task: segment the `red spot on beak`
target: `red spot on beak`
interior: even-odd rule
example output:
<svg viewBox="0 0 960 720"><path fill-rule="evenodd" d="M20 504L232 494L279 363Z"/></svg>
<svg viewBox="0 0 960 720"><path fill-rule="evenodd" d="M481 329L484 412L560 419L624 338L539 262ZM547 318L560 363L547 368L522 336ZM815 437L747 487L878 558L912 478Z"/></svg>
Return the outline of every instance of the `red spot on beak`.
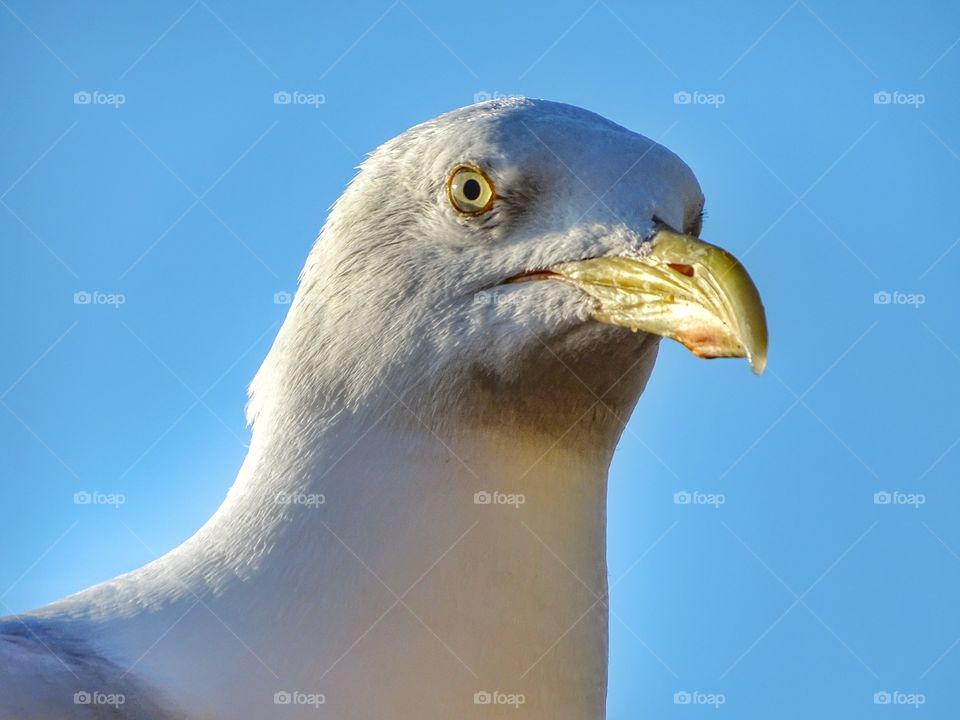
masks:
<svg viewBox="0 0 960 720"><path fill-rule="evenodd" d="M694 269L691 265L676 263L668 263L668 267L677 272L685 276L690 277L694 277Z"/></svg>

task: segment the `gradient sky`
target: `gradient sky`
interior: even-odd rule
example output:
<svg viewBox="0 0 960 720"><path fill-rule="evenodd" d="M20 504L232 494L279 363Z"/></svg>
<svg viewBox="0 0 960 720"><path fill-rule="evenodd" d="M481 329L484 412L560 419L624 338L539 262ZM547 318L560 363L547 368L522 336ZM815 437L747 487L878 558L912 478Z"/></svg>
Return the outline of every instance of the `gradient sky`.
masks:
<svg viewBox="0 0 960 720"><path fill-rule="evenodd" d="M757 380L740 361L701 362L665 342L654 376L618 447L610 482L611 655L609 717L852 718L910 711L912 717L960 717L960 447L960 328L956 288L960 254L955 210L960 186L960 8L952 2L591 2L270 2L52 3L0 1L3 106L0 112L0 484L0 613L23 611L140 565L189 537L220 503L245 453L244 392L286 312L274 294L290 290L318 228L363 154L411 125L485 95L522 94L579 104L666 144L695 168L708 199L704 236L742 257L765 298L771 334L769 372ZM920 709L877 706L875 692L919 694ZM722 694L720 708L677 705L675 692ZM124 495L123 505L74 503L82 491ZM675 504L681 491L718 495L723 504ZM302 92L304 104L274 105L278 91ZM99 293L89 305L74 300L82 292ZM874 502L883 491L897 494L889 505Z"/></svg>

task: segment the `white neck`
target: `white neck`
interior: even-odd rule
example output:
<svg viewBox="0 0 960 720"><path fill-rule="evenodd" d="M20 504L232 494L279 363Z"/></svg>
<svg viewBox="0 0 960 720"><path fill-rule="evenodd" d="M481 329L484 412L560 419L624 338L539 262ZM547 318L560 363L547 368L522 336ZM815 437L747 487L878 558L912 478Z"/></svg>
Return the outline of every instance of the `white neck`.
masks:
<svg viewBox="0 0 960 720"><path fill-rule="evenodd" d="M274 692L324 693L327 717L433 718L454 717L549 717L564 720L596 720L604 716L607 651L605 532L606 475L611 445L574 451L556 436L527 437L476 428L459 437L439 437L399 407L385 418L359 416L327 424L307 455L300 444L254 443L235 487L213 519L186 544L142 570L75 598L120 627L102 629L108 651L135 659L162 636L136 668L175 689L187 708L208 707L210 717L272 716ZM523 701L522 715L513 707L476 704L476 693L488 692L502 702ZM268 435L293 439L303 435L280 422ZM490 504L477 504L476 493L497 493ZM569 431L575 438L590 428L575 426Z"/></svg>

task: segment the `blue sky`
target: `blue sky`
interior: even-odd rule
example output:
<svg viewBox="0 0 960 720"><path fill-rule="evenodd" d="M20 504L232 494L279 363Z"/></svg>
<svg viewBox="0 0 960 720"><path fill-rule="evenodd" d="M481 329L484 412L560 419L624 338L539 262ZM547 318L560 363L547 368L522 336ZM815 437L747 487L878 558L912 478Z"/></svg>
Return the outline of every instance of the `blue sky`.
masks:
<svg viewBox="0 0 960 720"><path fill-rule="evenodd" d="M291 1L61 4L4 0L0 7L3 107L0 117L0 333L6 340L0 357L1 611L23 611L144 563L188 537L217 507L245 455L244 392L286 311L274 296L290 289L319 227L362 154L411 125L484 95L522 94L578 104L665 143L695 168L708 199L704 236L741 256L766 299L771 336L769 372L757 380L741 362L701 362L665 343L653 378L618 448L610 482L611 720L716 713L739 718L863 717L891 712L873 699L923 700L916 717L960 715L960 490L960 343L956 291L960 237L954 211L960 184L960 10L949 2L669 2L444 3L424 0L311 4ZM124 495L121 506L74 504L80 491ZM677 705L675 693L698 704L722 696L719 708ZM279 91L300 92L301 104L274 104ZM675 503L683 491L697 502Z"/></svg>

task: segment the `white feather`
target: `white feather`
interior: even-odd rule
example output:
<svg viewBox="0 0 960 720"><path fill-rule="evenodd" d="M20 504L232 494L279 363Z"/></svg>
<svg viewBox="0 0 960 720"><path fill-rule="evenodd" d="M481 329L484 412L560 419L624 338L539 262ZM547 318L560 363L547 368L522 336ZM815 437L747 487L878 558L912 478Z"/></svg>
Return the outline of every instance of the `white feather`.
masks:
<svg viewBox="0 0 960 720"><path fill-rule="evenodd" d="M374 151L334 207L307 261L289 315L250 389L249 417L254 429L248 457L220 510L190 540L154 562L0 626L0 718L171 717L210 718L542 718L588 720L603 718L607 662L605 534L606 474L613 448L653 366L657 339L589 321L590 301L573 287L558 283L499 284L511 276L567 260L638 251L656 216L679 227L703 206L699 187L688 167L663 147L591 113L558 103L522 99L475 104L413 128ZM445 185L452 166L472 162L489 174L499 194L493 212L468 219L450 208ZM115 708L73 703L74 692L127 693L127 702ZM502 692L520 708L476 704L475 693ZM512 494L514 504L475 505L475 492ZM288 692L302 703L278 706Z"/></svg>

